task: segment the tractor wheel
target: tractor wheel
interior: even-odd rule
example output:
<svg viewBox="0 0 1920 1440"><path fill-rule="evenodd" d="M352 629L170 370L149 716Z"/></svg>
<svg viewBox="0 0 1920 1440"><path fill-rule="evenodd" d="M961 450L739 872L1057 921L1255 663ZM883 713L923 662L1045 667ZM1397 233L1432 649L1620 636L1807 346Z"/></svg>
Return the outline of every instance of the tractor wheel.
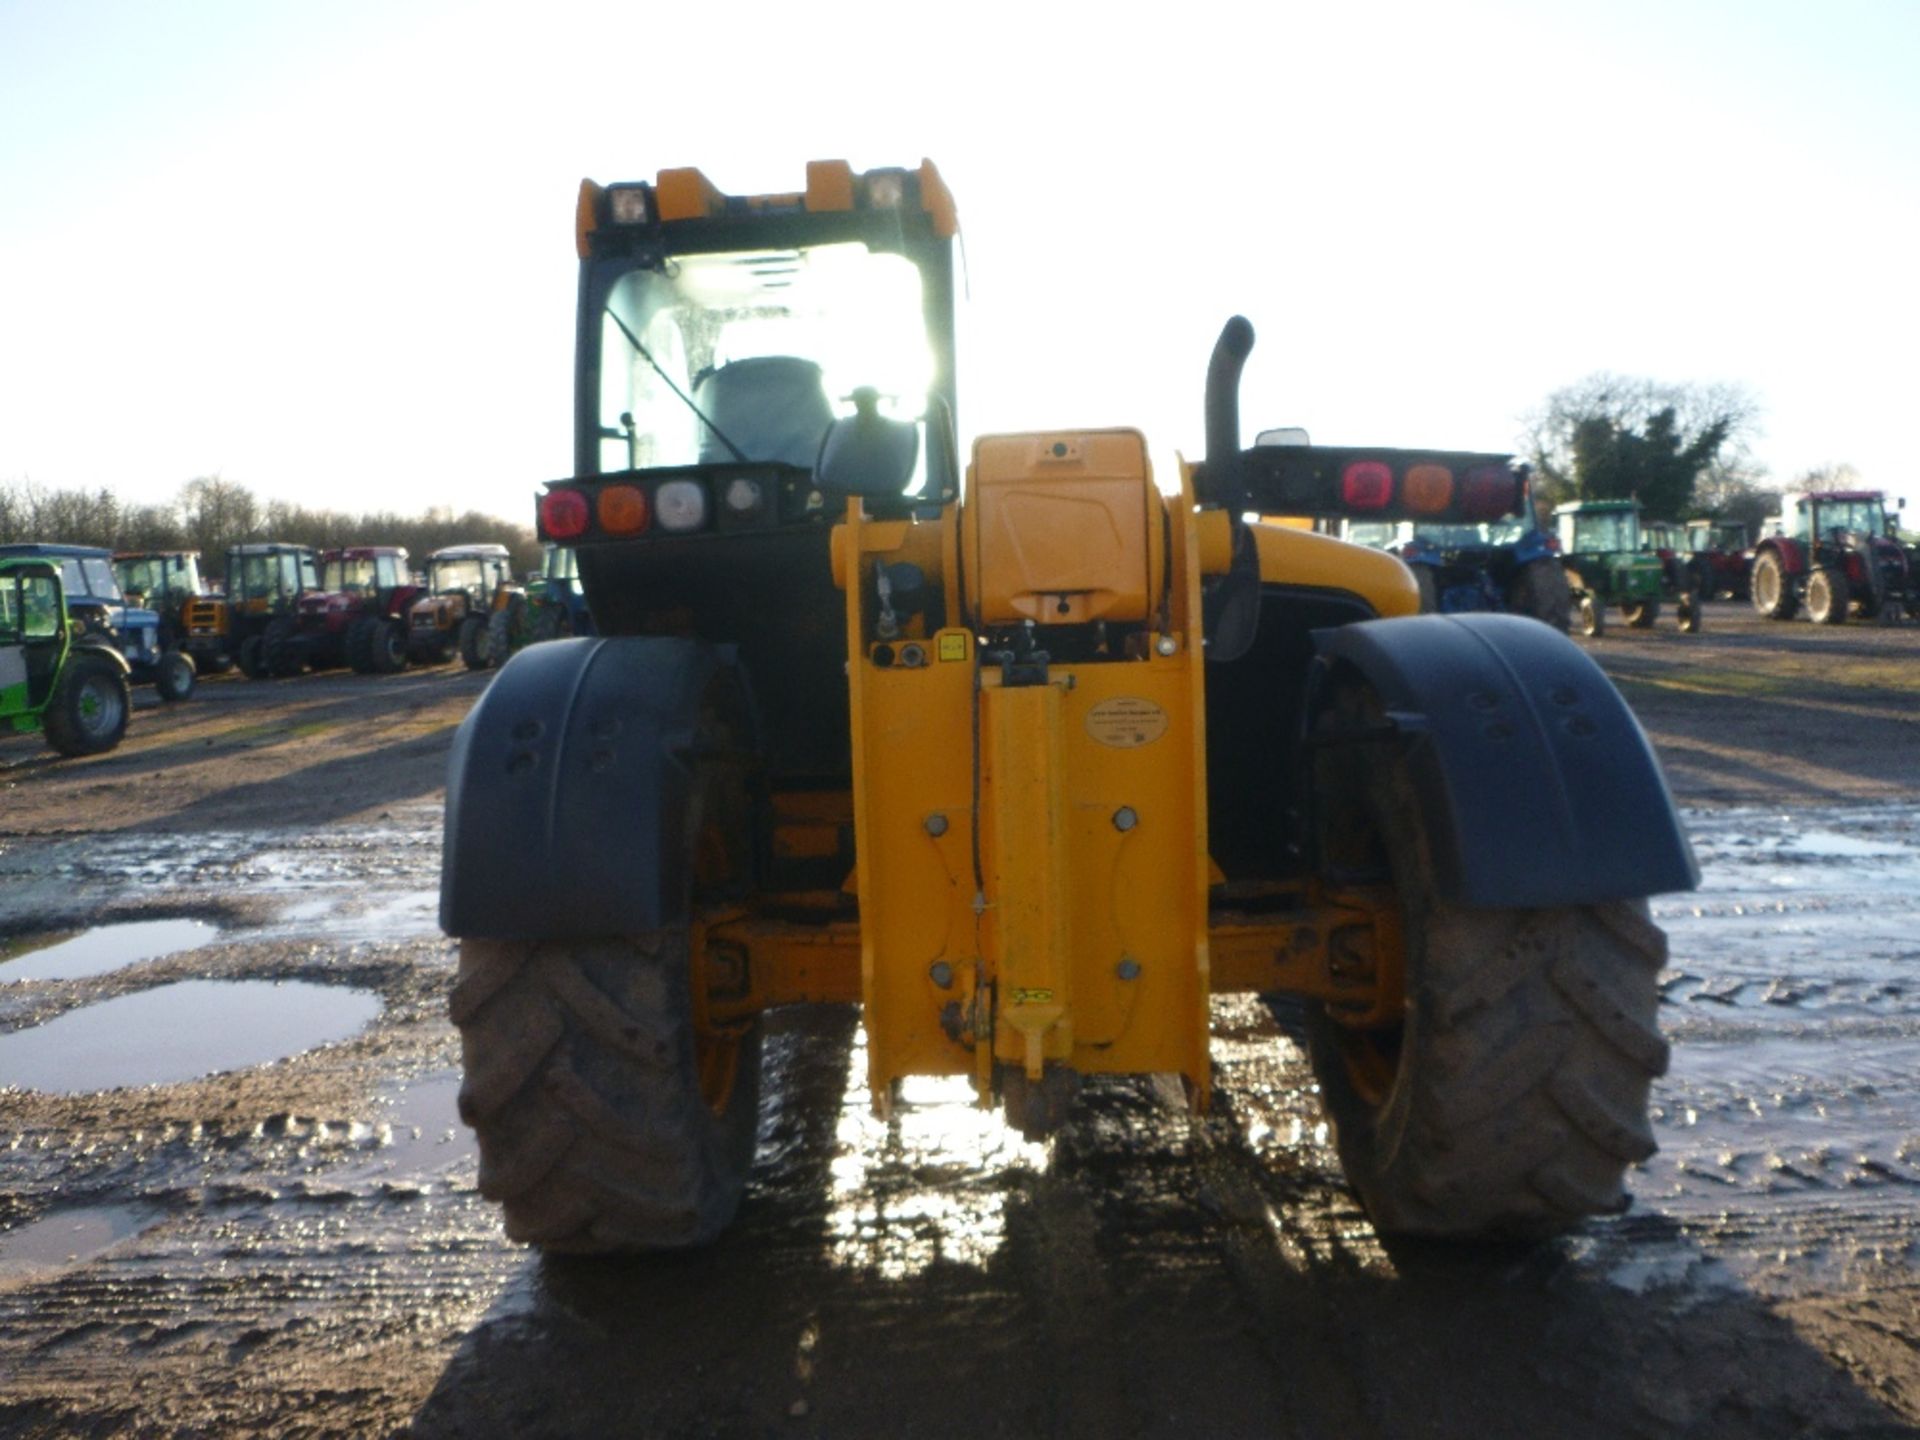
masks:
<svg viewBox="0 0 1920 1440"><path fill-rule="evenodd" d="M1348 1180L1381 1233L1466 1240L1535 1239L1571 1230L1590 1215L1619 1213L1629 1205L1624 1172L1656 1149L1647 1112L1650 1083L1667 1068L1668 1048L1657 1027L1657 976L1666 958L1666 938L1635 900L1551 909L1475 910L1438 895L1414 786L1403 760L1382 763L1378 746L1336 745L1322 750L1316 780L1326 820L1323 842L1330 864L1388 870L1401 901L1406 1003L1401 1020L1383 1029L1354 1029L1323 1008L1310 1016L1310 1051ZM1338 730L1378 724L1382 708L1371 691L1355 685L1336 698L1331 718Z"/></svg>
<svg viewBox="0 0 1920 1440"><path fill-rule="evenodd" d="M184 651L172 650L163 653L158 664L155 684L156 692L163 701L179 701L188 698L195 688L196 672L193 660Z"/></svg>
<svg viewBox="0 0 1920 1440"><path fill-rule="evenodd" d="M1563 564L1551 557L1543 557L1530 562L1519 571L1509 588L1508 607L1514 613L1532 616L1565 633L1569 630L1570 591Z"/></svg>
<svg viewBox="0 0 1920 1440"><path fill-rule="evenodd" d="M263 636L253 635L243 639L239 650L238 663L243 673L252 679L267 679L270 673L265 665Z"/></svg>
<svg viewBox="0 0 1920 1440"><path fill-rule="evenodd" d="M1676 606L1676 617L1679 630L1683 633L1690 634L1698 633L1702 623L1702 598L1698 591L1691 590L1681 593Z"/></svg>
<svg viewBox="0 0 1920 1440"><path fill-rule="evenodd" d="M222 675L230 672L235 666L235 658L223 649L195 660L197 674L202 671L212 675Z"/></svg>
<svg viewBox="0 0 1920 1440"><path fill-rule="evenodd" d="M393 620L372 620L371 657L373 672L383 674L397 673L405 668L408 660L407 636L403 623Z"/></svg>
<svg viewBox="0 0 1920 1440"><path fill-rule="evenodd" d="M568 638L575 634L571 612L563 604L555 603L541 607L535 614L531 622L532 640L543 641Z"/></svg>
<svg viewBox="0 0 1920 1440"><path fill-rule="evenodd" d="M710 1242L730 1222L738 1206L753 1157L757 1123L760 1039L758 1022L701 1032L696 1023L690 931L685 923L647 935L584 941L463 940L450 1010L461 1035L465 1076L459 1096L460 1116L477 1132L480 1192L503 1205L508 1236L553 1252L600 1253L681 1248ZM722 892L751 866L745 770L723 763L698 770L687 839L696 896L713 887Z"/></svg>
<svg viewBox="0 0 1920 1440"><path fill-rule="evenodd" d="M1646 629L1653 626L1660 612L1660 600L1656 597L1640 601L1623 601L1621 606L1622 616L1631 628Z"/></svg>
<svg viewBox="0 0 1920 1440"><path fill-rule="evenodd" d="M1806 591L1807 617L1816 624L1842 624L1846 621L1849 598L1848 586L1843 576L1830 567L1817 566L1808 577Z"/></svg>
<svg viewBox="0 0 1920 1440"><path fill-rule="evenodd" d="M1749 588L1751 601L1756 611L1763 616L1777 620L1790 620L1798 610L1798 599L1777 553L1770 551L1756 557L1751 570Z"/></svg>
<svg viewBox="0 0 1920 1440"><path fill-rule="evenodd" d="M373 656L375 619L363 616L352 621L346 633L344 649L349 666L357 674L372 674L375 668Z"/></svg>
<svg viewBox="0 0 1920 1440"><path fill-rule="evenodd" d="M262 644L261 653L263 663L268 675L276 677L291 677L299 674L304 667L304 657L298 633L291 622L280 619L270 623L261 637Z"/></svg>
<svg viewBox="0 0 1920 1440"><path fill-rule="evenodd" d="M516 620L518 613L511 604L491 613L488 622L488 652L493 666L502 665L515 652Z"/></svg>
<svg viewBox="0 0 1920 1440"><path fill-rule="evenodd" d="M1598 638L1605 634L1605 608L1590 593L1581 595L1578 599L1577 604L1581 633L1587 637Z"/></svg>
<svg viewBox="0 0 1920 1440"><path fill-rule="evenodd" d="M79 757L107 752L118 746L126 731L131 708L130 685L124 670L112 660L81 647L71 651L43 719L44 732L52 748L64 757Z"/></svg>
<svg viewBox="0 0 1920 1440"><path fill-rule="evenodd" d="M461 623L459 635L459 647L462 660L468 670L483 670L493 666L490 629L487 617L477 614L472 614L465 617Z"/></svg>

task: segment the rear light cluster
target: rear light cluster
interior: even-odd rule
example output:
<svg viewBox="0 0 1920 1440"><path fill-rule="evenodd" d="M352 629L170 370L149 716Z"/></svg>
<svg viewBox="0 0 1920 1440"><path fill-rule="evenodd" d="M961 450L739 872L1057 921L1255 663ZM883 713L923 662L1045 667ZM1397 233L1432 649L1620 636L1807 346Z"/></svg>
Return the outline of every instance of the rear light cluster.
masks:
<svg viewBox="0 0 1920 1440"><path fill-rule="evenodd" d="M1515 494L1515 473L1505 465L1476 465L1459 474L1447 465L1427 461L1408 465L1398 480L1399 505L1395 504L1395 471L1388 462L1376 459L1363 459L1347 462L1340 475L1340 499L1344 508L1353 512L1376 512L1399 508L1416 517L1455 514L1465 521L1494 520L1511 512Z"/></svg>
<svg viewBox="0 0 1920 1440"><path fill-rule="evenodd" d="M684 535L714 528L713 500L706 482L691 478L674 478L645 483L626 480L611 481L591 490L566 486L553 489L539 500L538 515L541 538L569 543L596 534L608 538L630 538L651 532ZM721 487L722 527L770 520L774 510L773 482L770 478L734 477Z"/></svg>

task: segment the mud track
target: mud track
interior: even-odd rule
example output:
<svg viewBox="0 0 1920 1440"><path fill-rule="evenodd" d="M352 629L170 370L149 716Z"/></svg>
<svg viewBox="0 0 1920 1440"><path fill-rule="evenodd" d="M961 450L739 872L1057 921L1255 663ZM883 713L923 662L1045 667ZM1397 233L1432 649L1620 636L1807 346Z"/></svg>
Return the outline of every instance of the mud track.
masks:
<svg viewBox="0 0 1920 1440"><path fill-rule="evenodd" d="M452 729L486 682L452 667L391 677L208 682L186 706L141 705L124 748L93 762L55 762L30 739L0 740L0 1077L23 1036L186 981L281 980L377 996L378 1020L318 1048L177 1083L89 1090L87 1046L57 1056L62 1084L0 1090L0 1435L1319 1436L1874 1436L1920 1431L1920 627L1773 625L1715 603L1700 637L1614 628L1591 648L1639 711L1673 780L1708 877L1702 891L1655 902L1673 941L1662 1015L1675 1060L1654 1098L1660 1152L1634 1176L1635 1210L1567 1242L1523 1252L1383 1247L1343 1189L1289 1012L1240 999L1216 1002L1217 1111L1196 1123L1153 1083L1104 1085L1050 1147L1024 1144L949 1084L919 1082L891 1127L869 1114L858 1025L839 1012L790 1011L773 1022L756 1178L739 1225L708 1252L622 1264L544 1261L503 1241L454 1110L457 1049L444 1009L453 951L434 926L442 774ZM187 915L218 923L164 952L56 966L45 935Z"/></svg>

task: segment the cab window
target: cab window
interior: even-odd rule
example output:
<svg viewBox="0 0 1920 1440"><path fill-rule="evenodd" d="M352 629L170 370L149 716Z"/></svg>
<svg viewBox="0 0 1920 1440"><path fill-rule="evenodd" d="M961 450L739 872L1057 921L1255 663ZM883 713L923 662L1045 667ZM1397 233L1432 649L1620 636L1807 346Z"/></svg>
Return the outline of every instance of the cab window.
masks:
<svg viewBox="0 0 1920 1440"><path fill-rule="evenodd" d="M60 622L58 588L53 580L46 576L23 576L20 582L20 613L23 619L22 634L27 641L53 639L59 634Z"/></svg>

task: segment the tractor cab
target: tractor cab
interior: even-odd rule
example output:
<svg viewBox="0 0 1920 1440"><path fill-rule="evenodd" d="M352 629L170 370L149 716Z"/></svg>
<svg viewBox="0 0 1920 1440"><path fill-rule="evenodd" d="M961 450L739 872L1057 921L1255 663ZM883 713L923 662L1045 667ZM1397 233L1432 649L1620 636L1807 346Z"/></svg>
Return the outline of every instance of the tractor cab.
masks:
<svg viewBox="0 0 1920 1440"><path fill-rule="evenodd" d="M130 602L149 606L177 625L186 602L209 592L201 574L198 551L156 551L115 554L112 562L113 570Z"/></svg>
<svg viewBox="0 0 1920 1440"><path fill-rule="evenodd" d="M487 646L488 619L495 601L511 583L511 563L508 548L495 542L441 548L431 555L417 595L408 612L408 645L410 657L420 662L445 662L458 647L470 669L486 668L493 662Z"/></svg>

